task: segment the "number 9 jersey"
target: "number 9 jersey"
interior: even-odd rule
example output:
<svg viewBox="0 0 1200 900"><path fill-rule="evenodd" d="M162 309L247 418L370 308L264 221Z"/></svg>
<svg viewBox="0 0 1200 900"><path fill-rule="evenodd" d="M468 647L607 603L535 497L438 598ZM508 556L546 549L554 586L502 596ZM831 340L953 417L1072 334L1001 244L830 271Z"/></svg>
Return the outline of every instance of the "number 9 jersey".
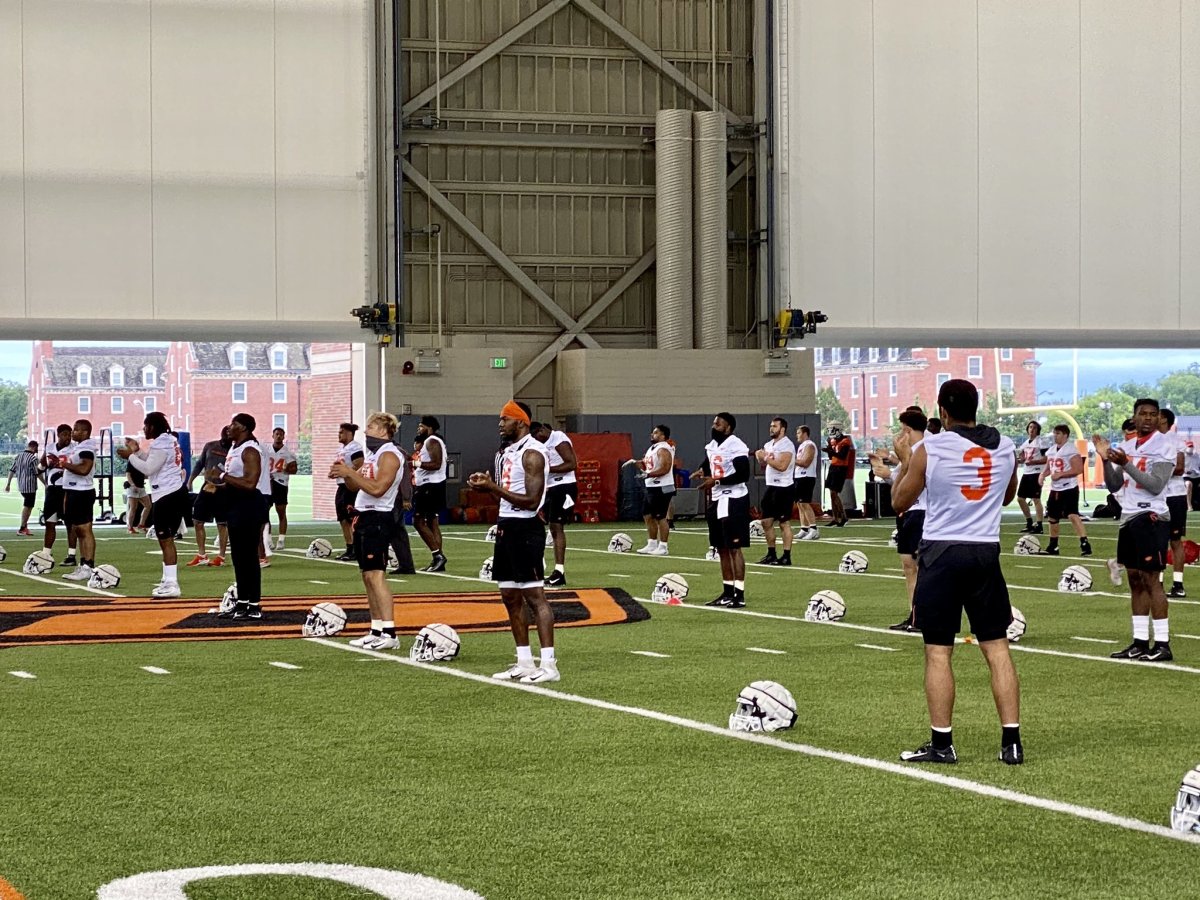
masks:
<svg viewBox="0 0 1200 900"><path fill-rule="evenodd" d="M953 541L973 543L998 543L1000 539L1000 522L1004 496L1015 470L1016 452L1013 442L990 426L976 426L958 431L947 430L937 434L926 434L922 444L927 455L925 496L927 509L922 538L927 541Z"/></svg>

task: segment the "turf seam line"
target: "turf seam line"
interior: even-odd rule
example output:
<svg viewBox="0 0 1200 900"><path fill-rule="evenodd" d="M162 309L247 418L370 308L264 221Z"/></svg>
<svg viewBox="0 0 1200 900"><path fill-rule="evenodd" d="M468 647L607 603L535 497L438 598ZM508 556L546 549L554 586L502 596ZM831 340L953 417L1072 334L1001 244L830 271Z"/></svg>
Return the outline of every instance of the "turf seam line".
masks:
<svg viewBox="0 0 1200 900"><path fill-rule="evenodd" d="M495 687L507 688L558 700L577 703L608 711L620 712L725 738L768 746L813 757L875 770L1051 812L1072 816L1084 820L1200 846L1200 836L1175 831L1167 827L1097 809L1041 797L966 779L854 754L786 741L758 733L736 732L715 725L640 707L629 706L538 686L505 681L451 667L416 662L402 656L389 655L320 638L306 638L310 642L342 651L386 660L409 667L456 677Z"/></svg>
<svg viewBox="0 0 1200 900"><path fill-rule="evenodd" d="M125 595L90 587L85 583L73 582L65 583L41 576L28 574L18 570L8 569L0 569L0 574L7 574L59 587L65 589L72 589L83 590L93 594L120 599L124 599Z"/></svg>

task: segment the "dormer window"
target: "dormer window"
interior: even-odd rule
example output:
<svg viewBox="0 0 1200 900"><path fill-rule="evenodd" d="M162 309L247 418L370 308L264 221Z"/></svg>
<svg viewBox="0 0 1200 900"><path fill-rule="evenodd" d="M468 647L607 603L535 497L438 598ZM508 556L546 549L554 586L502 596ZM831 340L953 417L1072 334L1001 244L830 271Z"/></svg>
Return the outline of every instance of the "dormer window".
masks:
<svg viewBox="0 0 1200 900"><path fill-rule="evenodd" d="M229 351L229 361L231 369L238 370L243 370L247 369L247 349L245 344L240 343L230 344Z"/></svg>
<svg viewBox="0 0 1200 900"><path fill-rule="evenodd" d="M271 347L269 352L270 362L270 366L272 370L282 370L287 368L287 348L285 344L276 344Z"/></svg>
<svg viewBox="0 0 1200 900"><path fill-rule="evenodd" d="M110 386L115 388L124 387L124 369L120 366L112 366L109 371L110 379Z"/></svg>
<svg viewBox="0 0 1200 900"><path fill-rule="evenodd" d="M90 367L83 365L76 368L77 380L77 386L82 387L92 387L91 371Z"/></svg>
<svg viewBox="0 0 1200 900"><path fill-rule="evenodd" d="M157 387L157 375L156 368L152 365L148 365L142 368L142 387Z"/></svg>

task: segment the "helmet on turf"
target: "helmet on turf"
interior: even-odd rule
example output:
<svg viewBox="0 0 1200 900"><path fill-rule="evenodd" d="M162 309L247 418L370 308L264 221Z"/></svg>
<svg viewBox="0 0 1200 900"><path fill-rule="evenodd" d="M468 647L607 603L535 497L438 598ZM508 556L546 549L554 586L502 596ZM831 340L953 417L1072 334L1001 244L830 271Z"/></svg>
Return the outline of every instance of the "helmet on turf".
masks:
<svg viewBox="0 0 1200 900"><path fill-rule="evenodd" d="M323 559L331 556L332 552L332 544L327 540L323 538L316 538L309 545L305 553L306 557L311 558Z"/></svg>
<svg viewBox="0 0 1200 900"><path fill-rule="evenodd" d="M498 525L493 524L488 529L485 536L486 541L491 542L495 542L497 538Z"/></svg>
<svg viewBox="0 0 1200 900"><path fill-rule="evenodd" d="M302 627L302 635L307 636L333 636L343 630L347 620L346 614L342 608L333 602L322 602L311 608Z"/></svg>
<svg viewBox="0 0 1200 900"><path fill-rule="evenodd" d="M1021 536L1018 540L1014 548L1015 554L1024 556L1029 555L1036 555L1040 553L1041 547L1040 542L1037 537L1027 534Z"/></svg>
<svg viewBox="0 0 1200 900"><path fill-rule="evenodd" d="M1058 583L1058 590L1062 592L1069 592L1082 593L1091 589L1093 582L1092 572L1080 565L1071 565L1064 570Z"/></svg>
<svg viewBox="0 0 1200 900"><path fill-rule="evenodd" d="M865 553L858 550L850 550L841 559L839 564L838 571L842 573L860 574L866 572L868 567L868 559Z"/></svg>
<svg viewBox="0 0 1200 900"><path fill-rule="evenodd" d="M840 594L832 590L822 590L812 595L804 615L806 621L816 622L837 621L844 617L846 610L846 605Z"/></svg>
<svg viewBox="0 0 1200 900"><path fill-rule="evenodd" d="M749 531L751 541L761 540L765 540L765 534L763 525L761 519L755 519L750 522Z"/></svg>
<svg viewBox="0 0 1200 900"><path fill-rule="evenodd" d="M716 548L710 546L707 550L704 557L706 561L717 561L721 558Z"/></svg>
<svg viewBox="0 0 1200 900"><path fill-rule="evenodd" d="M87 583L89 588L106 590L117 587L120 583L121 575L118 569L110 564L103 564L94 569Z"/></svg>
<svg viewBox="0 0 1200 900"><path fill-rule="evenodd" d="M893 548L898 545L898 529L893 529L889 538L888 546Z"/></svg>
<svg viewBox="0 0 1200 900"><path fill-rule="evenodd" d="M7 553L4 547L0 544L0 563L4 562L7 557Z"/></svg>
<svg viewBox="0 0 1200 900"><path fill-rule="evenodd" d="M493 572L493 564L494 558L490 556L484 560L479 571L479 579L487 581L494 581Z"/></svg>
<svg viewBox="0 0 1200 900"><path fill-rule="evenodd" d="M676 604L681 602L687 597L689 590L688 582L680 575L676 573L668 573L659 577L652 591L651 599L657 602Z"/></svg>
<svg viewBox="0 0 1200 900"><path fill-rule="evenodd" d="M438 622L426 626L417 634L409 653L410 660L422 662L444 661L454 659L459 653L461 642L457 633L452 627Z"/></svg>
<svg viewBox="0 0 1200 900"><path fill-rule="evenodd" d="M1170 821L1172 829L1182 832L1200 834L1200 765L1185 774L1174 805L1170 813Z"/></svg>
<svg viewBox="0 0 1200 900"><path fill-rule="evenodd" d="M1024 616L1019 609L1011 606L1012 620L1007 630L1007 637L1010 642L1018 642L1026 632L1027 624Z"/></svg>
<svg viewBox="0 0 1200 900"><path fill-rule="evenodd" d="M632 548L633 542L629 535L622 532L618 532L611 537L607 548L609 552L620 553L628 552Z"/></svg>
<svg viewBox="0 0 1200 900"><path fill-rule="evenodd" d="M238 601L238 591L236 582L228 587L224 593L220 602L218 609L218 614L228 614L234 611Z"/></svg>
<svg viewBox="0 0 1200 900"><path fill-rule="evenodd" d="M23 574L42 575L54 568L55 564L51 551L43 548L34 552L27 558L22 567Z"/></svg>
<svg viewBox="0 0 1200 900"><path fill-rule="evenodd" d="M791 728L796 720L796 703L791 693L781 685L772 681L755 681L738 693L736 710L729 718L729 728L734 731L757 732L771 732Z"/></svg>
<svg viewBox="0 0 1200 900"><path fill-rule="evenodd" d="M399 568L399 561L394 548L389 544L387 551L387 569L392 570Z"/></svg>
<svg viewBox="0 0 1200 900"><path fill-rule="evenodd" d="M547 529L545 537L544 546L548 548L554 546L554 541L553 534Z"/></svg>

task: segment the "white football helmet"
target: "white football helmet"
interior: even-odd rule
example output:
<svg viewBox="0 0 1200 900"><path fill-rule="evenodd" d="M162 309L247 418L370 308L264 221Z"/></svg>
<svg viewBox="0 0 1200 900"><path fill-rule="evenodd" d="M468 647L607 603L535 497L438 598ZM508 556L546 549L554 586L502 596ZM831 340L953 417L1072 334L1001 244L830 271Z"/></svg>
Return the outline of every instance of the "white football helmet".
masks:
<svg viewBox="0 0 1200 900"><path fill-rule="evenodd" d="M898 529L893 529L889 538L888 545L889 547L894 548L898 545Z"/></svg>
<svg viewBox="0 0 1200 900"><path fill-rule="evenodd" d="M765 540L765 534L763 525L761 519L755 519L750 522L749 528L750 540L752 541Z"/></svg>
<svg viewBox="0 0 1200 900"><path fill-rule="evenodd" d="M51 551L43 548L32 553L25 561L22 568L23 574L39 575L43 575L55 567L55 562Z"/></svg>
<svg viewBox="0 0 1200 900"><path fill-rule="evenodd" d="M1058 583L1058 590L1062 592L1071 592L1080 593L1088 591L1092 588L1093 580L1091 572L1081 565L1071 565L1064 570Z"/></svg>
<svg viewBox="0 0 1200 900"><path fill-rule="evenodd" d="M622 532L618 532L611 537L607 548L609 552L620 553L628 552L632 548L633 544L632 540L629 535Z"/></svg>
<svg viewBox="0 0 1200 900"><path fill-rule="evenodd" d="M0 563L2 563L6 560L7 556L7 552L4 547L0 544Z"/></svg>
<svg viewBox="0 0 1200 900"><path fill-rule="evenodd" d="M1012 620L1007 630L1007 637L1009 641L1014 643L1019 641L1026 632L1027 624L1024 616L1019 609L1011 606Z"/></svg>
<svg viewBox="0 0 1200 900"><path fill-rule="evenodd" d="M682 602L687 597L689 590L688 582L680 575L676 573L668 573L659 577L652 591L651 599L657 602L668 603L674 605Z"/></svg>
<svg viewBox="0 0 1200 900"><path fill-rule="evenodd" d="M236 581L228 587L224 593L220 602L218 609L219 614L227 614L233 612L238 602L238 593Z"/></svg>
<svg viewBox="0 0 1200 900"><path fill-rule="evenodd" d="M771 732L792 728L797 716L796 703L792 694L780 684L772 681L755 681L738 693L736 710L729 718L729 728L734 731L755 732Z"/></svg>
<svg viewBox="0 0 1200 900"><path fill-rule="evenodd" d="M479 571L479 578L486 581L494 581L493 572L493 566L494 558L490 556L484 560Z"/></svg>
<svg viewBox="0 0 1200 900"><path fill-rule="evenodd" d="M399 567L399 560L393 547L389 544L387 551L387 567L390 571Z"/></svg>
<svg viewBox="0 0 1200 900"><path fill-rule="evenodd" d="M333 548L331 543L327 540L323 538L316 538L309 545L305 553L305 557L312 558L323 559L331 556Z"/></svg>
<svg viewBox="0 0 1200 900"><path fill-rule="evenodd" d="M101 564L94 569L87 583L88 588L108 590L117 587L120 583L121 575L117 567L110 564Z"/></svg>
<svg viewBox="0 0 1200 900"><path fill-rule="evenodd" d="M1014 548L1014 554L1023 556L1036 555L1040 553L1041 547L1040 542L1036 536L1027 534L1021 536L1018 540Z"/></svg>
<svg viewBox="0 0 1200 900"><path fill-rule="evenodd" d="M488 529L485 536L485 540L489 542L495 542L497 538L498 525L493 524Z"/></svg>
<svg viewBox="0 0 1200 900"><path fill-rule="evenodd" d="M804 615L805 621L818 622L837 621L844 617L846 610L846 604L840 594L832 590L822 590L812 595Z"/></svg>
<svg viewBox="0 0 1200 900"><path fill-rule="evenodd" d="M1200 764L1185 774L1174 805L1170 813L1170 821L1172 829L1186 833L1200 834Z"/></svg>
<svg viewBox="0 0 1200 900"><path fill-rule="evenodd" d="M544 546L548 548L554 546L554 541L552 533L547 528L544 544Z"/></svg>
<svg viewBox="0 0 1200 900"><path fill-rule="evenodd" d="M868 568L868 558L864 552L857 550L850 550L841 559L839 564L838 571L842 573L860 574L866 572Z"/></svg>
<svg viewBox="0 0 1200 900"><path fill-rule="evenodd" d="M720 557L719 553L716 548L710 546L706 552L704 557L706 561L719 561Z"/></svg>
<svg viewBox="0 0 1200 900"><path fill-rule="evenodd" d="M460 650L461 642L457 633L452 627L438 622L422 628L415 638L409 653L410 660L424 662L447 661L455 658Z"/></svg>
<svg viewBox="0 0 1200 900"><path fill-rule="evenodd" d="M348 618L342 608L333 602L322 602L311 608L302 627L302 634L309 637L318 636L333 636L342 631Z"/></svg>

